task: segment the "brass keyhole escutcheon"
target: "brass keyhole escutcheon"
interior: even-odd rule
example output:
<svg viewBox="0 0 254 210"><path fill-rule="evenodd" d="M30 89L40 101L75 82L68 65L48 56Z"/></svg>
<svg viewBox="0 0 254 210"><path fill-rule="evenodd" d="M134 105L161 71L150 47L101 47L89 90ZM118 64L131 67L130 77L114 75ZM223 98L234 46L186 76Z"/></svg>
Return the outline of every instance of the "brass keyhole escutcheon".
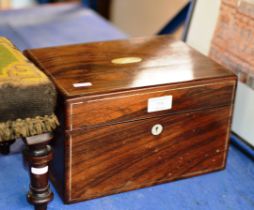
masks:
<svg viewBox="0 0 254 210"><path fill-rule="evenodd" d="M152 134L156 136L161 134L163 130L163 126L160 124L156 124L152 127L151 132Z"/></svg>

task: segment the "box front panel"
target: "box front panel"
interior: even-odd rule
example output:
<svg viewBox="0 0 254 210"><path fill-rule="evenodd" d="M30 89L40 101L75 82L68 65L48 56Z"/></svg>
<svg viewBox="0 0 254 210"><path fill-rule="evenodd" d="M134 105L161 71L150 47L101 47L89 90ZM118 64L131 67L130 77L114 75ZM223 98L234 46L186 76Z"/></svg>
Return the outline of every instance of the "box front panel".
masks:
<svg viewBox="0 0 254 210"><path fill-rule="evenodd" d="M224 168L228 144L229 130L231 111L231 107L225 107L216 109L175 115L168 115L160 117L107 126L84 132L76 133L70 136L68 143L69 151L67 155L68 165L66 173L67 181L67 202L73 202L102 196L135 189L182 178L196 175Z"/></svg>
<svg viewBox="0 0 254 210"><path fill-rule="evenodd" d="M114 124L128 121L153 117L165 114L171 114L181 112L187 112L195 110L211 108L221 106L229 105L232 103L235 84L236 80L226 80L224 81L205 84L199 85L201 84L190 86L184 86L176 88L168 88L164 87L163 89L155 88L152 90L143 90L135 93L131 93L118 96L108 96L101 99L79 100L70 104L68 110L69 120L67 124L67 130L74 130L80 128L90 128L96 126L102 126L108 124ZM162 97L172 97L172 101L170 104L165 103L166 106L158 107L149 107L149 101L159 99ZM157 101L160 103L166 101Z"/></svg>

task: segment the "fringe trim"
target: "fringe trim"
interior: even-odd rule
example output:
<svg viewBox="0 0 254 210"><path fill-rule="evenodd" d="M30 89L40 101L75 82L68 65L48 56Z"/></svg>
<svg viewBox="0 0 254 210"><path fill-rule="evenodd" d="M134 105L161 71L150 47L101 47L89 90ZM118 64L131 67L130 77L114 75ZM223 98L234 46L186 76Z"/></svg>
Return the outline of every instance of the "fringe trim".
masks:
<svg viewBox="0 0 254 210"><path fill-rule="evenodd" d="M59 122L57 118L53 113L52 115L38 116L34 118L18 119L15 121L0 122L0 142L5 141L7 141L22 137L27 137L53 131L59 124Z"/></svg>

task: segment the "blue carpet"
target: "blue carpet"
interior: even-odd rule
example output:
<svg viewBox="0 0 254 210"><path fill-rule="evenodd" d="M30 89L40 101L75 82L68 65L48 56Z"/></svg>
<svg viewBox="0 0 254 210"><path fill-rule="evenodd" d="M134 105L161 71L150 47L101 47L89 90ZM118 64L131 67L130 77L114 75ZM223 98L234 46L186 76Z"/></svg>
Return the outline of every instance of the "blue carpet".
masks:
<svg viewBox="0 0 254 210"><path fill-rule="evenodd" d="M64 205L60 198L56 193L54 188L52 187L55 194L55 199L49 205L49 210L139 210L238 210L242 209L247 210L254 210L254 164L252 160L248 158L235 147L231 145L226 170L205 175L156 186L101 198L69 205ZM26 201L25 196L28 186L28 176L22 162L22 158L21 154L15 154L8 156L0 156L0 210L25 210L34 209Z"/></svg>

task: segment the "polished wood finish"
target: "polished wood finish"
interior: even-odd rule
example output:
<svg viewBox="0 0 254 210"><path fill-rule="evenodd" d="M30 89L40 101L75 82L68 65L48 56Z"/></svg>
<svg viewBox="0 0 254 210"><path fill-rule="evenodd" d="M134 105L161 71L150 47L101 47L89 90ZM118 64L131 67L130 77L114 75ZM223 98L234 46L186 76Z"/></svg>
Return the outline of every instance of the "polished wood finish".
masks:
<svg viewBox="0 0 254 210"><path fill-rule="evenodd" d="M132 122L103 127L70 135L67 141L67 148L72 148L67 151L67 159L71 160L68 165L68 169L66 175L72 181L67 183L66 187L67 198L71 201L78 201L135 189L186 177L197 175L215 170L222 169L225 165L226 153L228 145L229 126L231 113L230 108L226 108L216 109L176 115L170 115ZM161 135L155 136L150 133L153 125L160 123L164 129Z"/></svg>
<svg viewBox="0 0 254 210"><path fill-rule="evenodd" d="M29 166L30 184L30 189L27 195L27 198L30 203L34 205L34 210L47 210L47 205L53 198L53 194L50 188L48 181L48 166L50 161L52 160L53 156L52 150L49 144L52 135L46 135L51 137L49 138L45 138L45 135L40 135L31 137L24 139L25 144L26 142L26 147L23 152L25 160L26 160ZM34 143L34 138L39 139L39 143Z"/></svg>
<svg viewBox="0 0 254 210"><path fill-rule="evenodd" d="M65 129L72 130L80 128L87 129L95 126L99 126L109 124L115 124L115 123L154 117L159 115L176 113L193 111L202 109L228 105L232 104L232 90L234 87L236 81L230 81L218 82L209 84L209 83L201 86L197 84L192 86L187 86L183 85L175 89L170 89L170 87L159 88L155 88L147 90L137 91L134 93L129 93L122 95L117 95L104 97L103 100L99 99L93 99L87 100L83 98L68 104L68 121ZM149 98L160 97L160 96L171 95L173 96L173 105L172 109L158 112L147 113L147 102Z"/></svg>
<svg viewBox="0 0 254 210"><path fill-rule="evenodd" d="M25 51L25 54L35 63L48 74L61 92L66 98L93 95L123 91L127 91L154 86L169 84L188 82L192 82L200 80L212 80L218 78L234 77L232 73L222 67L206 57L195 51L182 42L174 40L167 36L160 37L144 38L139 38L128 40L95 43L46 48L42 49L34 49ZM143 59L141 62L121 65L110 62L116 58L122 58L124 57L139 57ZM89 87L74 88L73 84L81 82L91 82L93 86Z"/></svg>
<svg viewBox="0 0 254 210"><path fill-rule="evenodd" d="M56 85L59 91L57 114L62 123L56 132L56 140L52 145L55 149L55 156L52 164L51 177L63 197L65 202L69 203L139 188L201 174L221 169L225 167L236 82L236 76L219 65L179 41L175 41L166 36L117 41L28 50L26 54L29 58L48 74ZM164 111L148 112L147 105L150 98L171 95L173 98L172 108ZM132 57L131 61L142 60L137 63L113 64L111 60L123 57ZM151 128L158 123L164 128L159 136L152 135ZM75 88L72 84L90 82L92 86Z"/></svg>

